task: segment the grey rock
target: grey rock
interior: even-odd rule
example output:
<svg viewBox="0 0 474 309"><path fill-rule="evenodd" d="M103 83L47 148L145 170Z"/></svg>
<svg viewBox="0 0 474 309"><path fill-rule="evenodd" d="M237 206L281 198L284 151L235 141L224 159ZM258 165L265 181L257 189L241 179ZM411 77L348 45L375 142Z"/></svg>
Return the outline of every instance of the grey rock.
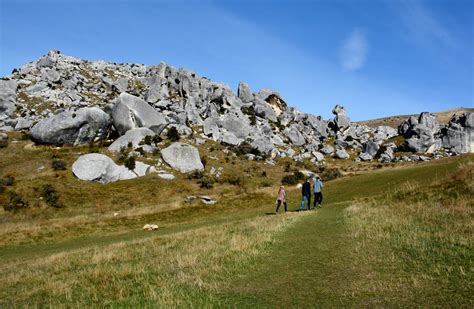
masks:
<svg viewBox="0 0 474 309"><path fill-rule="evenodd" d="M395 129L389 126L379 126L375 128L374 133L374 140L377 141L382 141L393 137L398 135L398 131Z"/></svg>
<svg viewBox="0 0 474 309"><path fill-rule="evenodd" d="M134 149L138 148L141 141L147 136L154 136L155 132L147 128L137 128L128 131L123 135L113 142L108 148L109 151L116 152L120 151L123 147L127 148L130 142L132 144L132 148Z"/></svg>
<svg viewBox="0 0 474 309"><path fill-rule="evenodd" d="M233 133L229 132L224 132L224 133L220 135L218 140L227 144L236 146L240 144L243 140L236 137Z"/></svg>
<svg viewBox="0 0 474 309"><path fill-rule="evenodd" d="M262 118L275 122L278 120L277 115L277 114L270 104L260 99L256 98L254 107L256 115Z"/></svg>
<svg viewBox="0 0 474 309"><path fill-rule="evenodd" d="M222 118L222 127L226 129L227 131L232 133L238 138L243 139L248 137L252 130L246 118L240 118L233 114L228 114L223 117Z"/></svg>
<svg viewBox="0 0 474 309"><path fill-rule="evenodd" d="M119 97L116 101L112 112L114 125L121 136L126 132L131 129L142 127L146 127L158 134L166 127L167 123L165 117L144 101L138 97L125 93L121 93Z"/></svg>
<svg viewBox="0 0 474 309"><path fill-rule="evenodd" d="M83 108L76 111L65 111L39 122L32 127L29 134L32 140L39 144L72 145L76 145L87 144L96 140L106 138L110 124L110 117L100 109L95 107L90 108Z"/></svg>
<svg viewBox="0 0 474 309"><path fill-rule="evenodd" d="M175 143L162 150L161 153L163 160L174 169L179 171L182 173L188 173L194 171L202 171L204 167L201 161L198 149L195 147L187 144L181 143Z"/></svg>
<svg viewBox="0 0 474 309"><path fill-rule="evenodd" d="M380 147L377 142L368 142L364 144L363 152L368 154L373 157L376 155Z"/></svg>
<svg viewBox="0 0 474 309"><path fill-rule="evenodd" d="M454 115L451 119L447 127L442 129L442 146L448 151L454 154L470 153L474 152L474 113L469 112L461 115Z"/></svg>
<svg viewBox="0 0 474 309"><path fill-rule="evenodd" d="M135 162L135 167L133 171L138 177L141 177L146 175L154 171L154 168L151 166L142 162L138 161Z"/></svg>
<svg viewBox="0 0 474 309"><path fill-rule="evenodd" d="M296 127L293 126L288 128L284 131L285 134L293 145L297 146L301 146L305 144L306 142L305 138L304 137L296 128Z"/></svg>
<svg viewBox="0 0 474 309"><path fill-rule="evenodd" d="M262 136L254 139L250 142L250 145L255 148L259 150L261 153L266 154L270 153L274 148L274 146L271 141L271 140L266 137Z"/></svg>
<svg viewBox="0 0 474 309"><path fill-rule="evenodd" d="M249 86L245 83L243 82L239 82L238 91L238 96L242 101L243 103L247 103L253 101L253 97L254 98Z"/></svg>
<svg viewBox="0 0 474 309"><path fill-rule="evenodd" d="M15 130L17 131L26 130L30 129L33 125L33 121L20 117L17 122L15 126Z"/></svg>
<svg viewBox="0 0 474 309"><path fill-rule="evenodd" d="M371 161L373 158L373 156L368 153L364 153L360 154L358 158L363 161Z"/></svg>
<svg viewBox="0 0 474 309"><path fill-rule="evenodd" d="M102 154L92 153L90 154L82 155L72 164L72 170L74 175L81 180L90 181L94 181L102 183L107 183L116 181L136 178L137 175L125 167L115 164L113 160Z"/></svg>
<svg viewBox="0 0 474 309"><path fill-rule="evenodd" d="M324 161L324 155L320 152L317 151L313 151L312 154L317 161L319 162Z"/></svg>
<svg viewBox="0 0 474 309"><path fill-rule="evenodd" d="M16 109L16 96L17 82L14 80L0 80L0 121L4 120L12 116Z"/></svg>
<svg viewBox="0 0 474 309"><path fill-rule="evenodd" d="M51 69L43 69L42 71L42 75L41 79L44 81L54 83L58 82L60 79L60 75L57 70Z"/></svg>
<svg viewBox="0 0 474 309"><path fill-rule="evenodd" d="M174 180L176 177L172 174L162 170L161 170L157 172L157 176L162 179L169 180Z"/></svg>
<svg viewBox="0 0 474 309"><path fill-rule="evenodd" d="M351 125L350 118L346 115L346 111L344 107L339 105L336 105L333 109L332 111L335 116L334 121L334 122L336 129L340 131L343 130Z"/></svg>
<svg viewBox="0 0 474 309"><path fill-rule="evenodd" d="M335 153L335 157L339 159L345 160L349 158L349 155L345 149L337 149Z"/></svg>
<svg viewBox="0 0 474 309"><path fill-rule="evenodd" d="M320 152L326 155L332 155L334 152L334 147L333 147L329 145L324 145L324 147L320 149Z"/></svg>

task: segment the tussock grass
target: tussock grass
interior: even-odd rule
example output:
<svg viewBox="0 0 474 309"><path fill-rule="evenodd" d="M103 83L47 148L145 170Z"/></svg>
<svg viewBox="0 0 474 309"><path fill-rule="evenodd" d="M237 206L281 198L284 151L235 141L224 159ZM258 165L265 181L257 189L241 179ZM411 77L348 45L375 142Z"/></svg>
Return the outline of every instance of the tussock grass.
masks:
<svg viewBox="0 0 474 309"><path fill-rule="evenodd" d="M0 306L71 306L75 307L94 306L204 306L213 303L218 304L219 300L212 295L229 283L229 279L246 269L255 257L269 249L278 234L289 224L306 214L294 213L280 216L265 216L239 222L222 224L138 241L122 242L101 248L59 253L34 262L15 261L0 266L3 275L0 279Z"/></svg>
<svg viewBox="0 0 474 309"><path fill-rule="evenodd" d="M424 184L408 182L396 189L381 196L360 201L347 208L346 215L350 225L352 237L356 245L354 257L363 265L369 265L372 270L369 274L374 277L362 288L373 289L377 294L385 290L396 291L408 297L403 300L398 300L399 304L417 303L429 306L460 306L473 305L472 293L474 289L474 248L473 244L474 234L474 162L469 161L462 164L449 176L443 179L431 180Z"/></svg>

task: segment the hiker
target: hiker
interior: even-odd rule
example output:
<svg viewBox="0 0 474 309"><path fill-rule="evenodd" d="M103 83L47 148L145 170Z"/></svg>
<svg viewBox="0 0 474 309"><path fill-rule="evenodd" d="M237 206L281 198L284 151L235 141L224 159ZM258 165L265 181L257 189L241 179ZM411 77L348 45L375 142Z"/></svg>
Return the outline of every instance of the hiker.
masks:
<svg viewBox="0 0 474 309"><path fill-rule="evenodd" d="M305 207L304 206L305 201L307 201L307 207L308 211L310 209L311 199L311 186L309 180L309 178L307 178L303 184L302 187L302 194L301 209L302 211Z"/></svg>
<svg viewBox="0 0 474 309"><path fill-rule="evenodd" d="M280 207L283 202L285 212L287 212L287 211L286 192L284 188L284 186L280 186L277 197L277 204L276 211L274 212L278 213Z"/></svg>
<svg viewBox="0 0 474 309"><path fill-rule="evenodd" d="M314 183L314 202L313 209L315 209L318 205L321 209L322 207L322 202L323 198L322 193L321 191L324 186L324 185L320 177L316 175L316 179Z"/></svg>

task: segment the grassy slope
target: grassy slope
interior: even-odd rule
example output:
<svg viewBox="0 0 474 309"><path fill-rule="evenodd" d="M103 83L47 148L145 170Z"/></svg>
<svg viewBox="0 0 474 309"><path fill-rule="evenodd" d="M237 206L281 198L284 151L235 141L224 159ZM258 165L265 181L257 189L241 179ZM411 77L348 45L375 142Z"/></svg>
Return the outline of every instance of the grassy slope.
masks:
<svg viewBox="0 0 474 309"><path fill-rule="evenodd" d="M220 185L212 190L200 190L195 183L181 178L171 183L150 177L103 186L78 182L67 172L53 172L47 168L32 179L27 175L40 164L49 165L51 153L40 150L30 152L19 142L13 152L4 152L0 162L7 173L14 173L26 196L34 197L33 187L45 182L55 182L63 195L72 195L69 206L59 211L40 208L14 214L2 213L0 230L2 237L0 256L2 273L7 274L0 283L4 304L57 304L67 302L78 305L150 305L157 302L170 305L236 304L285 305L397 304L400 299L392 293L398 289L382 290L384 297L381 304L374 293L381 290L365 284L368 276L375 271L362 263L354 266L355 249L353 235L346 213L347 206L356 199L380 196L408 181L424 182L442 177L459 163L458 157L341 179L327 183L324 209L307 215L265 216L273 207L275 188L250 189L259 186L262 179L259 175L265 170L269 176L265 180L276 184L283 174L281 168L243 161L226 162L223 158L218 158L219 164L224 165L226 171L233 171L237 165L247 175L245 184L241 186ZM185 206L179 199L186 195L203 193L218 197L220 202L213 207L199 205ZM143 223L159 222L163 228L156 234L139 231ZM179 256L201 256L204 261L191 259L194 264L188 269L182 267ZM299 191L289 190L290 210L298 207ZM70 163L76 156L77 149L65 149L60 157ZM222 243L234 243L229 252L217 242L213 243L213 235L220 235ZM385 251L374 241L368 250ZM378 285L383 287L391 278L379 278ZM94 256L97 262L88 267L89 259L82 256ZM12 163L12 155L21 158L24 164ZM245 236L244 246L238 245L243 240L236 241L236 236ZM117 219L112 216L113 211L121 212ZM168 253L166 243L174 244ZM41 257L44 263L31 263ZM397 271L400 265L388 265ZM265 231L265 237L260 237L262 227ZM74 261L73 267L68 266L68 261ZM161 202L169 198L173 199L168 203ZM167 261L163 267L159 261ZM382 262L379 267L388 267Z"/></svg>
<svg viewBox="0 0 474 309"><path fill-rule="evenodd" d="M327 186L326 195L331 199L323 210L319 210L316 215L304 218L286 230L269 254L262 256L249 272L241 277L232 284L232 289L221 295L222 299L229 304L248 307L252 306L269 307L289 307L318 306L325 307L354 306L358 307L401 306L448 306L473 304L469 293L473 291L472 282L472 242L466 244L465 238L472 240L472 203L464 205L464 216L451 218L460 221L448 222L443 228L453 228L453 224L464 224L464 234L455 234L448 236L452 238L460 237L464 239L464 243L447 249L451 253L442 265L449 268L464 267L462 272L450 273L451 280L447 280L448 274L443 273L440 279L434 275L430 277L432 269L425 269L426 265L435 264L432 260L425 261L424 265L417 267L415 258L402 258L404 250L421 251L419 247L409 248L409 243L399 247L397 252L385 243L392 235L387 235L387 231L383 231L384 239L367 243L371 238L358 239L353 237L353 222L346 217L347 206L355 199L375 198L375 206L386 200L379 200L389 191L394 191L408 181L414 186L418 183L422 186L445 177L448 172L456 171L457 162L452 160L412 168L378 172L332 182ZM441 225L433 226L425 223L423 217L428 211L425 206L417 215L411 214L414 219L422 221L410 226L410 233L415 233L417 229L426 229L428 225L435 235ZM395 222L402 222L410 216L399 218L404 213L395 211L391 219ZM432 256L443 257L443 253L435 251L436 246L426 249ZM376 232L376 228L388 228L377 224L374 229L366 228L366 232L370 235ZM427 240L431 246L439 242L448 243L446 239ZM382 220L386 212L382 213L376 220ZM395 235L399 232L396 228L389 232ZM359 222L363 226L367 225L367 221ZM459 246L463 253L456 252ZM440 220L447 220L445 216L441 216ZM453 257L461 260L453 262ZM453 286L452 281L459 282ZM471 211L466 215L466 209ZM408 238L411 234L403 236ZM469 199L469 194L464 200Z"/></svg>
<svg viewBox="0 0 474 309"><path fill-rule="evenodd" d="M360 124L364 124L371 127L375 127L380 125L384 125L394 127L392 128L397 128L400 123L405 120L411 116L418 117L418 113L417 115L403 115L387 117L359 122ZM455 114L460 114L464 112L473 112L474 110L473 108L457 108L459 109L449 110L449 111L433 113L441 124L447 124L451 118Z"/></svg>

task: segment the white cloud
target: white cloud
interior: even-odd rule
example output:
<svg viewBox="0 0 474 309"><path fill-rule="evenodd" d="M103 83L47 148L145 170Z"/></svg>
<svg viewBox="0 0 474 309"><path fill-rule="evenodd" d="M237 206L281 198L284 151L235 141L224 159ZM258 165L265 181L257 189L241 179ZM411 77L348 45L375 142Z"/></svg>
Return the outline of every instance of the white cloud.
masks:
<svg viewBox="0 0 474 309"><path fill-rule="evenodd" d="M366 61L369 46L365 35L363 31L356 29L348 36L344 42L340 52L341 62L342 67L347 70L351 71L359 69L363 67Z"/></svg>

